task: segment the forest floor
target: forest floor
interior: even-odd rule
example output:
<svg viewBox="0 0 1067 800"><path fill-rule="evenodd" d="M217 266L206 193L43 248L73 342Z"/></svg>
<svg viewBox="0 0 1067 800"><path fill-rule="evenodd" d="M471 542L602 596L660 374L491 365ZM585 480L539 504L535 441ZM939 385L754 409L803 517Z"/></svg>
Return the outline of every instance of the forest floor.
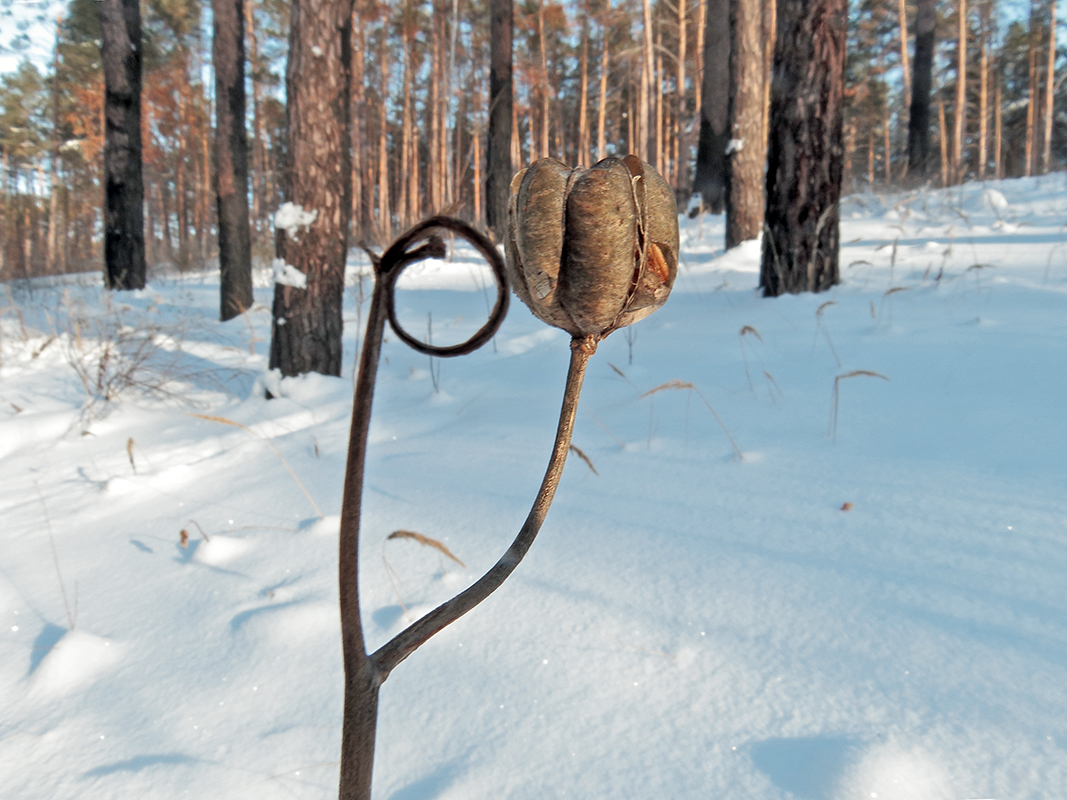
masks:
<svg viewBox="0 0 1067 800"><path fill-rule="evenodd" d="M510 798L788 800L1018 800L1067 796L1067 175L899 195L852 195L842 203L841 285L824 294L762 299L755 242L722 254L723 218L682 221L682 263L672 299L652 317L605 340L591 363L573 441L589 461L572 455L542 533L512 578L484 604L432 640L396 670L382 689L374 793L379 800ZM337 530L365 265L353 260L346 297L345 376L277 380L266 373L272 288L263 273L248 318L219 324L217 275L159 273L145 290L108 296L96 275L0 286L0 795L10 800L336 797L342 690L336 575ZM372 648L471 582L497 560L525 518L549 454L566 370L568 341L516 302L493 342L469 357L433 362L390 337L384 347L369 450L361 577L367 637ZM487 315L486 271L460 250L455 261L411 268L401 297L402 316L413 331L432 326L435 343L466 335ZM411 539L386 539L399 528L441 541L458 561Z"/></svg>

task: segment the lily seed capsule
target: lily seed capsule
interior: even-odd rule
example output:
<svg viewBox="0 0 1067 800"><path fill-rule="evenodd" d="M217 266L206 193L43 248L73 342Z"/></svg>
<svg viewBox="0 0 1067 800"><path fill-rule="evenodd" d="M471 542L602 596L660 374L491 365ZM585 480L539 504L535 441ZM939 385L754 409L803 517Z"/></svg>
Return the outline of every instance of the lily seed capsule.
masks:
<svg viewBox="0 0 1067 800"><path fill-rule="evenodd" d="M591 168L571 168L554 159L541 159L518 173L512 180L505 248L508 276L514 291L538 318L579 338L593 337L594 342L649 315L666 302L676 277L679 240L676 203L671 188L655 169L635 156L605 158Z"/></svg>

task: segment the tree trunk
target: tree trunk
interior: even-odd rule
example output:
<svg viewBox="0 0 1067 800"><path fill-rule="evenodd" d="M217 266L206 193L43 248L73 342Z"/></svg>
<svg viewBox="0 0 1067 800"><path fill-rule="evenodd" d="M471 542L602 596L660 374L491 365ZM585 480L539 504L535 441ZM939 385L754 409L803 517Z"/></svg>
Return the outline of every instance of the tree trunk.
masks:
<svg viewBox="0 0 1067 800"><path fill-rule="evenodd" d="M957 69L952 162L952 179L954 183L961 183L965 176L965 170L963 150L966 127L967 44L967 0L959 0L958 11L958 38Z"/></svg>
<svg viewBox="0 0 1067 800"><path fill-rule="evenodd" d="M583 21L582 36L582 42L580 54L580 76L578 138L577 149L577 164L587 167L591 165L589 128L588 121L588 49L589 39L587 18Z"/></svg>
<svg viewBox="0 0 1067 800"><path fill-rule="evenodd" d="M108 288L125 290L144 288L146 275L143 203L141 108L142 54L140 5L137 0L100 0L101 54L105 83L104 222L104 251Z"/></svg>
<svg viewBox="0 0 1067 800"><path fill-rule="evenodd" d="M270 367L279 369L285 377L311 372L340 376L342 364L342 305L345 266L350 226L351 59L352 0L295 1L292 5L286 82L289 139L287 169L288 177L287 200L305 212L304 224L278 232L278 257L306 276L306 288L281 284L275 286ZM342 751L342 786L351 779L353 752Z"/></svg>
<svg viewBox="0 0 1067 800"><path fill-rule="evenodd" d="M597 161L607 157L606 138L606 101L609 66L609 55L608 28L605 20L603 27L602 45L599 82L598 108Z"/></svg>
<svg viewBox="0 0 1067 800"><path fill-rule="evenodd" d="M490 0L490 41L491 61L489 109L486 154L487 159L486 184L486 223L498 242L503 241L507 223L507 213L511 179L514 168L511 162L512 116L513 109L512 60L513 5L512 0Z"/></svg>
<svg viewBox="0 0 1067 800"><path fill-rule="evenodd" d="M999 73L995 77L996 82L995 86L994 107L994 177L998 180L1002 179L1003 175L1002 164L1002 112L1001 79Z"/></svg>
<svg viewBox="0 0 1067 800"><path fill-rule="evenodd" d="M948 136L945 116L944 101L941 90L938 93L938 115L939 133L941 185L944 187L948 185L949 181L949 167Z"/></svg>
<svg viewBox="0 0 1067 800"><path fill-rule="evenodd" d="M540 63L539 84L541 105L540 116L540 133L538 153L538 158L545 158L550 157L550 84L544 26L544 0L538 3L537 19L538 23L538 37L540 56Z"/></svg>
<svg viewBox="0 0 1067 800"><path fill-rule="evenodd" d="M911 72L909 62L906 0L899 0L898 14L899 24L900 55L904 90L904 107L909 108L911 101Z"/></svg>
<svg viewBox="0 0 1067 800"><path fill-rule="evenodd" d="M387 97L389 77L387 52L384 36L378 53L381 79L381 89L379 111L378 174L378 235L381 242L388 242L391 238L392 226L389 182L388 155Z"/></svg>
<svg viewBox="0 0 1067 800"><path fill-rule="evenodd" d="M988 43L990 31L989 17L990 7L990 0L982 0L979 6L980 25L979 58L979 124L977 178L984 181L988 160L988 117L989 111L988 94L989 70Z"/></svg>
<svg viewBox="0 0 1067 800"><path fill-rule="evenodd" d="M728 146L726 225L725 243L727 248L735 247L744 241L757 238L762 229L764 208L764 171L766 163L766 142L764 138L764 59L762 31L763 18L760 0L732 0L729 21L731 38L729 66L730 84L729 100L731 141Z"/></svg>
<svg viewBox="0 0 1067 800"><path fill-rule="evenodd" d="M932 87L932 72L935 44L936 12L936 0L917 0L915 47L912 77L912 95L908 127L908 173L920 180L927 176L930 168L930 98Z"/></svg>
<svg viewBox="0 0 1067 800"><path fill-rule="evenodd" d="M1036 117L1036 105L1038 101L1038 94L1036 60L1037 43L1036 38L1036 0L1031 0L1031 5L1028 36L1028 99L1026 128L1024 176L1030 177L1033 167L1033 157Z"/></svg>
<svg viewBox="0 0 1067 800"><path fill-rule="evenodd" d="M643 51L638 116L636 133L637 145L635 152L643 161L649 162L654 160L654 146L651 140L654 122L651 118L652 111L653 49L653 30L651 8L651 0L642 0L643 18ZM658 169L660 164L652 164Z"/></svg>
<svg viewBox="0 0 1067 800"><path fill-rule="evenodd" d="M846 0L780 0L778 4L778 37L776 42L771 107L771 127L776 133L771 139L767 177L767 200L760 283L766 296L777 296L784 292L823 291L839 282L839 205L842 171L843 74L847 20Z"/></svg>
<svg viewBox="0 0 1067 800"><path fill-rule="evenodd" d="M700 194L705 207L713 213L722 213L726 199L726 179L727 161L726 148L730 138L729 113L729 85L730 39L729 26L722 23L729 19L730 0L707 0L703 58L702 97L698 149L693 194Z"/></svg>
<svg viewBox="0 0 1067 800"><path fill-rule="evenodd" d="M1050 18L1045 90L1044 117L1044 133L1042 165L1042 173L1048 173L1051 168L1051 149L1054 114L1055 64L1056 50L1056 0L1050 0Z"/></svg>
<svg viewBox="0 0 1067 800"><path fill-rule="evenodd" d="M247 136L245 127L244 24L243 0L213 0L213 60L216 90L215 168L221 289L221 320L226 321L243 313L253 304L250 229L249 225Z"/></svg>
<svg viewBox="0 0 1067 800"><path fill-rule="evenodd" d="M267 204L265 193L265 161L263 147L260 109L261 103L261 83L258 70L258 45L255 29L254 0L249 0L245 5L246 22L249 50L249 61L251 68L252 103L253 107L252 120L252 223L257 234L262 230L261 224L264 210Z"/></svg>
<svg viewBox="0 0 1067 800"><path fill-rule="evenodd" d="M678 0L678 34L679 38L676 83L676 104L674 126L674 146L675 178L673 185L677 197L689 186L689 149L687 145L686 126L686 79L687 35L687 0Z"/></svg>

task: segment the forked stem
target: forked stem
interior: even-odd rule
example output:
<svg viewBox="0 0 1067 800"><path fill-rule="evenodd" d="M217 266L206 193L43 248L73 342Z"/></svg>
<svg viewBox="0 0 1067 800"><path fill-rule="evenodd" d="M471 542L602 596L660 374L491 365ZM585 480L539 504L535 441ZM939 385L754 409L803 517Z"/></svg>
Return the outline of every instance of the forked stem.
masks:
<svg viewBox="0 0 1067 800"><path fill-rule="evenodd" d="M388 310L390 284L378 275L372 295L355 393L343 495L339 542L339 583L345 684L339 800L370 800L379 688L394 668L431 637L478 605L497 589L515 569L536 538L556 492L568 454L580 394L588 361L598 345L595 336L574 339L555 442L546 472L527 519L504 555L474 584L404 630L370 656L366 653L359 600L358 549L365 458L377 368Z"/></svg>

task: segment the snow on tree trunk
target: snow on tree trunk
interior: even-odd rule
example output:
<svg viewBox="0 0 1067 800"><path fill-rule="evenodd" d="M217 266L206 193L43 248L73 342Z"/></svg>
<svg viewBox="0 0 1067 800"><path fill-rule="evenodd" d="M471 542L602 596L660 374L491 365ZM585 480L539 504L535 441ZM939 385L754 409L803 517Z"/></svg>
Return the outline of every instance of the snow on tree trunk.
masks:
<svg viewBox="0 0 1067 800"><path fill-rule="evenodd" d="M770 118L771 131L767 177L766 229L764 233L760 284L766 296L828 289L839 281L839 202L842 173L843 71L847 17L845 0L781 0L778 5L778 38L776 43Z"/></svg>
<svg viewBox="0 0 1067 800"><path fill-rule="evenodd" d="M350 125L352 0L298 0L292 4L287 79L289 141L286 195L289 199L276 216L278 258L306 276L306 289L280 282L275 287L270 365L287 377L310 372L340 376L342 361L342 307L345 261L348 248L351 200Z"/></svg>
<svg viewBox="0 0 1067 800"><path fill-rule="evenodd" d="M735 0L731 3L730 24L730 124L731 138L726 148L728 153L725 244L727 248L734 247L745 241L757 238L762 228L764 208L764 173L767 153L764 126L763 18L760 0Z"/></svg>

